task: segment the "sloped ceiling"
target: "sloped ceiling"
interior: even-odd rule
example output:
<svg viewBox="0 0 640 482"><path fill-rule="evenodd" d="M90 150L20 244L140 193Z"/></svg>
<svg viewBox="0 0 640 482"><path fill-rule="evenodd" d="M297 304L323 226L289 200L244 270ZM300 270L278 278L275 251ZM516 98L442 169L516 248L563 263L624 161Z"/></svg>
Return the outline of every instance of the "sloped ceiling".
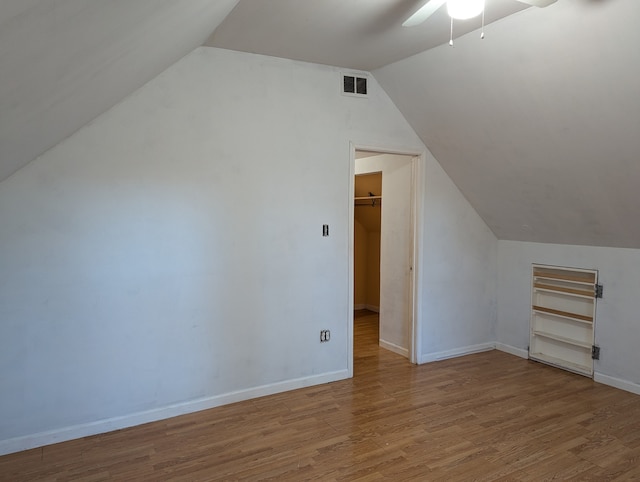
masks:
<svg viewBox="0 0 640 482"><path fill-rule="evenodd" d="M312 1L290 0L240 0L229 16L207 40L205 45L367 71L377 68L448 42L450 34L450 24L446 8L441 8L419 27L403 28L402 23L419 8L425 4L427 0L330 0ZM529 7L515 0L486 0L485 23L489 23ZM480 27L481 19L477 18L455 24L454 33L456 37Z"/></svg>
<svg viewBox="0 0 640 482"><path fill-rule="evenodd" d="M198 46L202 44L235 5L236 0L3 0L0 4L0 181L90 121Z"/></svg>
<svg viewBox="0 0 640 482"><path fill-rule="evenodd" d="M84 125L203 42L208 45L371 71L466 197L500 239L640 248L640 223L636 221L640 198L640 29L640 2L636 0L561 0L546 9L526 8L514 0L487 0L486 39L481 41L476 31L458 38L453 49L447 46L449 24L443 8L421 26L404 30L399 24L426 0L332 0L308 2L289 0L1 0L0 5L0 181ZM455 25L456 36L479 27L477 20Z"/></svg>
<svg viewBox="0 0 640 482"><path fill-rule="evenodd" d="M375 76L444 168L499 239L640 248L640 27L640 3L636 0L561 0L546 9L531 8L489 26L484 41L471 34L458 40L454 48L439 47L374 71Z"/></svg>

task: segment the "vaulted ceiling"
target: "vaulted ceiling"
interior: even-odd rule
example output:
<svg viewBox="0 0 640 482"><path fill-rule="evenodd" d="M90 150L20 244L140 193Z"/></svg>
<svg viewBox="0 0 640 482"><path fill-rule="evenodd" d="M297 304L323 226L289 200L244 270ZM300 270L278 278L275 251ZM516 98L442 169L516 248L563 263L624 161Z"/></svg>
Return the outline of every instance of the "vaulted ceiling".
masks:
<svg viewBox="0 0 640 482"><path fill-rule="evenodd" d="M489 26L484 41L471 34L458 40L454 48L438 47L375 71L373 73L424 142L498 238L556 243L640 248L640 71L640 3L636 0L561 0L545 9L531 8Z"/></svg>
<svg viewBox="0 0 640 482"><path fill-rule="evenodd" d="M235 0L0 0L0 181L5 178L121 100L192 50L202 44L236 4Z"/></svg>
<svg viewBox="0 0 640 482"><path fill-rule="evenodd" d="M420 27L403 28L402 23L420 7L425 4L427 0L331 0L311 1L289 0L240 0L237 6L207 41L206 45L361 70L370 71L449 41L450 24L446 8L440 8ZM486 0L486 23L491 22L524 9L528 6L515 0ZM457 37L481 26L481 18L455 23L454 33Z"/></svg>
<svg viewBox="0 0 640 482"><path fill-rule="evenodd" d="M544 9L528 8L514 0L487 0L486 39L479 40L479 20L455 23L456 46L448 47L449 23L444 8L420 26L407 29L399 25L426 0L327 0L310 2L291 0L3 0L0 4L0 181L100 114L187 53L202 44L363 70L370 70L457 185L500 239L640 248L640 224L635 220L640 201L640 54L640 3L636 0L562 0Z"/></svg>

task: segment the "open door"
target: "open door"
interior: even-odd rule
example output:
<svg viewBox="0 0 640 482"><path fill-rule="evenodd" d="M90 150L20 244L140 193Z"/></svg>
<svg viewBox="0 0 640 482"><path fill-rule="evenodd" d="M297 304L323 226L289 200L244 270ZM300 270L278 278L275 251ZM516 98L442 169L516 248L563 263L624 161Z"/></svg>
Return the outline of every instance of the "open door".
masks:
<svg viewBox="0 0 640 482"><path fill-rule="evenodd" d="M364 152L357 152L355 164L355 177L360 179L361 186L354 187L354 228L357 229L366 224L370 229L368 244L371 250L377 249L376 234L379 238L379 346L411 359L413 341L413 308L412 303L413 275L413 238L414 234L412 185L413 181L413 156ZM373 185L374 175L381 176L381 193L375 192ZM375 232L375 222L376 210L379 210L379 234ZM375 275L367 280L376 282ZM354 299L354 307L360 304ZM355 254L356 262L359 254Z"/></svg>

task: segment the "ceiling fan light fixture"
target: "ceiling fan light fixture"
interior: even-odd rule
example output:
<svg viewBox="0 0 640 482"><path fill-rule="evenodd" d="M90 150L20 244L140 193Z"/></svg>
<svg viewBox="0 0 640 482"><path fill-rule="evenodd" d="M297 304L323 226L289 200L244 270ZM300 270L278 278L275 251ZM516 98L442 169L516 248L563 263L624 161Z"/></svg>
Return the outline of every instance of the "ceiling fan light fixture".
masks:
<svg viewBox="0 0 640 482"><path fill-rule="evenodd" d="M447 0L447 8L449 16L454 19L464 20L478 16L483 12L485 0Z"/></svg>

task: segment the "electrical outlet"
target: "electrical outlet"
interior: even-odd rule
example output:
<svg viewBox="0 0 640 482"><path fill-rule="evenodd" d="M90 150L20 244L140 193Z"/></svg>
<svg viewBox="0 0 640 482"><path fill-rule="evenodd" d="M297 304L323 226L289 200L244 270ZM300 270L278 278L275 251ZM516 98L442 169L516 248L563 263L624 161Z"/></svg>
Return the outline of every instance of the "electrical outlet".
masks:
<svg viewBox="0 0 640 482"><path fill-rule="evenodd" d="M328 342L330 339L330 331L328 330L321 330L320 333L320 342Z"/></svg>

